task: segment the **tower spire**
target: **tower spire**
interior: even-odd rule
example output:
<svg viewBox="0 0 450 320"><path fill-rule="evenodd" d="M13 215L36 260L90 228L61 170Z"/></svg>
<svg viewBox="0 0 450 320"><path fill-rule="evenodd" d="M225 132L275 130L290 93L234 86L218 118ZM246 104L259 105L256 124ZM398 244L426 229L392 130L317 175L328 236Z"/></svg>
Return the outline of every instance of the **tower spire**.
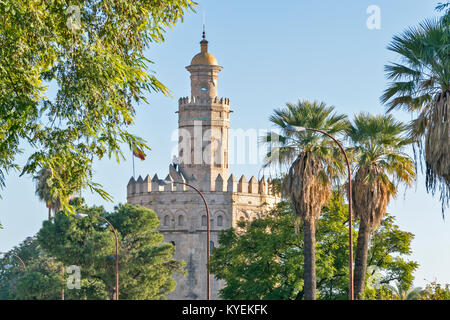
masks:
<svg viewBox="0 0 450 320"><path fill-rule="evenodd" d="M206 34L205 30L206 20L206 14L204 10L203 13L203 27L202 40L206 40Z"/></svg>
<svg viewBox="0 0 450 320"><path fill-rule="evenodd" d="M200 41L201 47L201 52L205 53L208 52L208 41L206 40L205 23L203 23L203 25L202 40Z"/></svg>

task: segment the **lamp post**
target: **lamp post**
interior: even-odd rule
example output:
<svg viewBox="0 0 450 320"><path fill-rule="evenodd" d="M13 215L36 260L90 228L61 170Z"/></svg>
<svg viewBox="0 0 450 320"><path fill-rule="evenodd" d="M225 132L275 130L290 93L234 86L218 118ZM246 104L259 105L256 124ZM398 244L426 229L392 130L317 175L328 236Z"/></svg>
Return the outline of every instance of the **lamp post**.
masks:
<svg viewBox="0 0 450 320"><path fill-rule="evenodd" d="M22 264L25 271L28 272L27 268L23 260L17 255L13 253L10 254L12 255L18 259L21 263ZM10 264L2 266L6 269L8 269L14 267L14 265L11 265ZM0 254L7 254L4 252L0 252Z"/></svg>
<svg viewBox="0 0 450 320"><path fill-rule="evenodd" d="M325 131L318 129L308 128L297 126L293 126L289 125L284 128L288 131L298 132L309 131L318 132L323 134L327 136L333 140L337 144L344 155L347 167L348 175L348 187L349 213L349 300L354 300L353 293L353 252L352 229L352 198L351 175L351 167L349 162L348 157L341 143L334 137Z"/></svg>
<svg viewBox="0 0 450 320"><path fill-rule="evenodd" d="M210 259L210 213L208 205L206 200L204 196L201 191L197 188L187 183L182 182L170 181L170 183L179 184L187 186L191 188L197 192L201 197L204 203L206 209L207 219L207 246L206 244L207 250L207 268L206 266L207 272L207 300L210 300L210 273L208 269L208 267ZM164 180L160 179L156 182L161 185L168 185L169 183Z"/></svg>
<svg viewBox="0 0 450 320"><path fill-rule="evenodd" d="M115 276L116 280L115 287L115 300L119 300L119 268L118 247L118 238L116 229L113 226L106 218L100 216L88 214L82 214L78 213L74 216L78 219L80 219L89 216L96 217L101 219L105 221L112 229L114 233L115 239L115 256L116 260L115 271Z"/></svg>

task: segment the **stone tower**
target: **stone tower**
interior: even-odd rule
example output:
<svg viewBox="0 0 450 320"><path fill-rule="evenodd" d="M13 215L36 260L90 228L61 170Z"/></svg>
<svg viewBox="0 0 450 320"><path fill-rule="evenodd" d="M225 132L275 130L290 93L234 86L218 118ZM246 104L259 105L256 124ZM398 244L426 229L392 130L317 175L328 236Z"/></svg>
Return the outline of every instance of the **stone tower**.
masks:
<svg viewBox="0 0 450 320"><path fill-rule="evenodd" d="M206 299L207 223L206 211L200 196L189 187L173 182L185 182L200 188L208 204L210 211L210 247L217 246L219 231L237 226L238 221L261 218L280 199L271 191L271 181L263 177L258 181L254 176L249 179L242 175L239 180L228 172L228 157L229 99L217 97L218 75L221 69L213 55L208 52L208 44L203 33L200 53L195 55L187 69L191 76L191 96L179 99L178 109L179 129L178 162L169 165L169 174L165 177L166 185L160 185L157 173L151 178L149 174L144 179L140 175L136 181L132 176L127 186L127 201L132 204L148 207L157 213L160 221L159 231L164 235L164 241L173 243L176 247L175 258L185 261L187 274L183 276L176 276L177 287L173 293L168 296L169 299ZM219 299L219 289L225 284L211 277L211 299Z"/></svg>
<svg viewBox="0 0 450 320"><path fill-rule="evenodd" d="M179 102L178 118L179 130L179 159L181 172L188 177L195 176L199 180L201 189L205 191L214 188L214 183L219 174L222 178L228 176L228 137L230 108L229 107L229 99L223 98L219 100L217 96L218 82L218 74L222 69L213 55L208 52L208 42L205 38L205 32L200 43L201 52L194 56L190 65L185 68L190 72L191 86L191 97L181 98Z"/></svg>

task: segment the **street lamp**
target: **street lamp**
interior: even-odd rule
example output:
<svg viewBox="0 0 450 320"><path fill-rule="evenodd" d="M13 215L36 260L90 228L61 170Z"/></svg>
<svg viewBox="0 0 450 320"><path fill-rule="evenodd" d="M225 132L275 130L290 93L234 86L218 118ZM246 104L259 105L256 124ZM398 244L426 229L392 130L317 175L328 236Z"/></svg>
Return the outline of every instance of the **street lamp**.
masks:
<svg viewBox="0 0 450 320"><path fill-rule="evenodd" d="M21 263L22 264L25 271L28 272L27 268L24 262L18 255L11 253L11 255L12 255L18 259ZM5 270L6 269L9 269L13 267L14 267L14 265L8 264L3 266ZM7 254L4 252L0 252L0 254Z"/></svg>
<svg viewBox="0 0 450 320"><path fill-rule="evenodd" d="M201 191L197 188L187 183L182 182L170 181L170 183L178 184L184 185L189 187L196 191L201 197L204 203L206 209L207 219L207 240L206 244L207 250L207 268L206 266L207 272L207 300L210 300L210 273L208 267L210 260L210 213L208 205L206 200L204 196ZM161 185L167 185L170 184L166 181L158 178L157 183Z"/></svg>
<svg viewBox="0 0 450 320"><path fill-rule="evenodd" d="M86 214L77 213L76 215L75 213L75 218L80 219L90 216L99 218L105 221L112 229L114 233L115 239L115 257L116 261L115 272L116 281L115 288L116 288L115 293L115 300L119 300L119 268L118 247L118 238L116 229L113 226L107 219L101 216Z"/></svg>
<svg viewBox="0 0 450 320"><path fill-rule="evenodd" d="M352 201L351 178L351 167L349 162L348 157L341 143L335 138L331 135L325 131L318 129L309 128L298 126L293 126L289 125L284 128L288 131L298 132L309 131L318 132L323 134L329 137L337 144L344 155L348 171L348 189L349 211L349 300L353 300L353 255L352 232Z"/></svg>

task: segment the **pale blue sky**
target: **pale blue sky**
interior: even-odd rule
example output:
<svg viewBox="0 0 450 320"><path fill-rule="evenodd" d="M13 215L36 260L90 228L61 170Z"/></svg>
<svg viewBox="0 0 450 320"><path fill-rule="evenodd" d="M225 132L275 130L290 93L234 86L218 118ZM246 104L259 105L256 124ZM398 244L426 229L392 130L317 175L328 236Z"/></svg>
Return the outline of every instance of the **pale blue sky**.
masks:
<svg viewBox="0 0 450 320"><path fill-rule="evenodd" d="M136 160L136 175L157 174L165 177L175 142L171 137L177 126L177 99L190 94L189 75L185 68L198 51L201 38L203 12L206 12L206 25L209 50L223 67L219 80L219 95L230 98L232 111L231 129L271 129L268 118L273 109L298 99L322 100L352 117L355 112L364 111L381 114L384 110L378 100L386 85L383 68L386 63L396 58L385 49L394 35L426 18L435 16L434 7L438 1L430 0L324 0L320 1L292 0L277 1L255 0L201 1L196 13L188 14L183 23L168 31L165 43L151 46L146 55L156 63L150 67L173 94L172 98L149 94L150 105L137 106L137 122L131 131L147 140L152 149L145 161ZM420 263L414 284L424 286L424 279L450 284L450 224L442 219L439 200L425 193L424 177L420 174L417 186L403 192L389 205L389 212L396 216L401 229L415 234L412 258ZM27 237L36 233L48 215L45 207L34 195L34 186L29 177L20 178L13 172L7 178L7 188L0 191L3 197L0 201L0 220L4 227L0 232L0 251L6 251ZM131 160L117 165L114 161L103 160L95 165L95 177L114 197L114 203L106 203L96 196L85 194L89 204L102 204L110 210L114 204L126 201L126 185L132 174ZM381 8L381 30L370 30L366 27L367 9L372 4ZM230 171L237 175L258 175L260 164L230 165ZM400 120L408 121L411 116L401 113L395 113ZM22 156L21 165L26 160Z"/></svg>

